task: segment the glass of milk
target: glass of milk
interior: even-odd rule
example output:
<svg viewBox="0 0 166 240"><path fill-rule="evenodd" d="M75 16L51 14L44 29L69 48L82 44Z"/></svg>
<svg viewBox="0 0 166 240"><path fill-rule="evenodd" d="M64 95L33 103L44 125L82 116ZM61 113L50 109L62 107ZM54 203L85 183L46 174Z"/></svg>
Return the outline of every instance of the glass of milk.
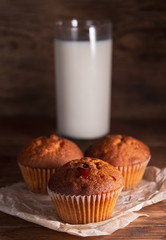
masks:
<svg viewBox="0 0 166 240"><path fill-rule="evenodd" d="M88 20L86 21L73 19L69 21L57 21L55 27L55 61L56 93L57 125L58 133L63 136L78 139L95 139L108 134L110 130L111 106L111 76L112 54L112 46L111 23L103 21L94 21Z"/></svg>

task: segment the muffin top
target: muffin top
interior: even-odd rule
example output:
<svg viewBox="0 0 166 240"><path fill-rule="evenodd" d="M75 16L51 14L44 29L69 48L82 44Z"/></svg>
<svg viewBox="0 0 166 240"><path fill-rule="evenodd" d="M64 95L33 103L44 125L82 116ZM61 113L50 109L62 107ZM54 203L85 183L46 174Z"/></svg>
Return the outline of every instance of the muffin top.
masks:
<svg viewBox="0 0 166 240"><path fill-rule="evenodd" d="M134 138L129 136L119 135L109 135L94 143L86 149L85 156L93 157L95 158L99 158L109 163L114 166L126 166L141 163L146 161L149 160L150 156L150 151L148 147L142 142Z"/></svg>
<svg viewBox="0 0 166 240"><path fill-rule="evenodd" d="M63 166L56 170L54 174L51 177L48 184L48 188L54 192L66 195L94 195L98 194L105 193L121 188L123 185L123 177L121 173L115 168L106 162L105 162L100 159L94 158L83 158L78 160L73 160L67 163Z"/></svg>
<svg viewBox="0 0 166 240"><path fill-rule="evenodd" d="M51 135L49 138L42 136L32 140L27 144L23 146L18 155L18 162L22 164L23 166L27 166L35 168L55 168L65 164L67 162L71 160L76 159L83 157L83 153L75 143L69 140L64 138L60 138L55 135Z"/></svg>

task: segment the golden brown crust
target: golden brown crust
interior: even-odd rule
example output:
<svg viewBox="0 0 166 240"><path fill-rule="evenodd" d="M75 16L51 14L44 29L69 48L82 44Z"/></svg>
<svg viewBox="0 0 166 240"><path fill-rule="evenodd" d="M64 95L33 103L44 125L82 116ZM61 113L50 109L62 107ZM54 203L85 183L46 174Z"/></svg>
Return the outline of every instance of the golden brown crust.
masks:
<svg viewBox="0 0 166 240"><path fill-rule="evenodd" d="M51 135L49 138L45 137L39 137L35 139L34 139L24 146L22 148L18 155L18 160L22 165L34 168L55 168L60 166L71 160L76 159L83 157L83 153L75 143L67 139L60 138L55 135Z"/></svg>
<svg viewBox="0 0 166 240"><path fill-rule="evenodd" d="M150 156L150 151L148 147L142 142L134 138L129 136L119 135L109 135L89 146L85 153L85 156L94 157L99 158L110 163L111 165L116 166L126 166L141 163L146 161L149 160Z"/></svg>
<svg viewBox="0 0 166 240"><path fill-rule="evenodd" d="M102 161L101 159L89 158L82 158L82 159L70 161L63 166L56 170L55 172L51 177L48 184L48 188L52 191L62 194L67 195L93 195L110 192L110 191L120 189L123 185L123 178L121 173L115 168L106 162ZM80 174L80 169L81 169L81 174L84 170L89 172L84 175Z"/></svg>

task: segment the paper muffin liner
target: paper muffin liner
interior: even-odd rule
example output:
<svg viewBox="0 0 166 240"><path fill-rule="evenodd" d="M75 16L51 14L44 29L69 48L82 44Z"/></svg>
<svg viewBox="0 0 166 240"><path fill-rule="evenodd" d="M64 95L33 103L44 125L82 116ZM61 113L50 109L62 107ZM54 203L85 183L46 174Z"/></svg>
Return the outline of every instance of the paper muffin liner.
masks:
<svg viewBox="0 0 166 240"><path fill-rule="evenodd" d="M112 213L117 199L122 189L121 187L120 189L107 193L103 193L96 195L85 196L77 195L79 196L74 195L72 196L68 195L68 196L56 193L52 191L48 188L48 193L50 196L55 207L57 213L60 218L64 221L73 224L84 224L97 222L102 221L109 219Z"/></svg>
<svg viewBox="0 0 166 240"><path fill-rule="evenodd" d="M33 168L24 166L19 163L18 164L19 166L24 180L28 188L33 192L37 193L41 193L46 194L47 192L47 185L50 177L55 171L55 169L47 169Z"/></svg>
<svg viewBox="0 0 166 240"><path fill-rule="evenodd" d="M143 176L147 165L150 160L150 158L148 161L141 163L129 166L120 166L116 167L122 174L124 178L124 186L123 191L131 189L137 186L140 182Z"/></svg>

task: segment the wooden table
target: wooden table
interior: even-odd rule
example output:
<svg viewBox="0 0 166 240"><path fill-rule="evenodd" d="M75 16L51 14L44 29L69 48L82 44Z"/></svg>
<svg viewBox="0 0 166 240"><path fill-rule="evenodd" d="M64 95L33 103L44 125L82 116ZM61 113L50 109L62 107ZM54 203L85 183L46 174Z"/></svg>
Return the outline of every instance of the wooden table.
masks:
<svg viewBox="0 0 166 240"><path fill-rule="evenodd" d="M24 119L18 118L10 118L8 119L0 119L0 167L1 171L0 176L0 187L12 184L22 180L22 178L16 162L16 155L20 147L25 143L32 138L43 135L47 135L55 133L55 123L54 119L36 119L28 118ZM149 165L154 165L161 168L166 167L165 159L166 153L166 121L164 120L120 120L112 119L112 133L120 133L133 136L145 142L151 148L152 158ZM139 212L148 214L150 217L140 217L123 229L121 229L109 236L101 236L100 239L156 239L154 240L162 239L166 239L166 201L164 201L144 208ZM22 240L27 239L48 239L46 240L57 239L71 239L73 240L82 238L54 231L48 229L9 215L0 212L0 239L3 240L18 239ZM76 141L79 146L84 150L91 141ZM99 237L89 237L86 239L99 239Z"/></svg>

